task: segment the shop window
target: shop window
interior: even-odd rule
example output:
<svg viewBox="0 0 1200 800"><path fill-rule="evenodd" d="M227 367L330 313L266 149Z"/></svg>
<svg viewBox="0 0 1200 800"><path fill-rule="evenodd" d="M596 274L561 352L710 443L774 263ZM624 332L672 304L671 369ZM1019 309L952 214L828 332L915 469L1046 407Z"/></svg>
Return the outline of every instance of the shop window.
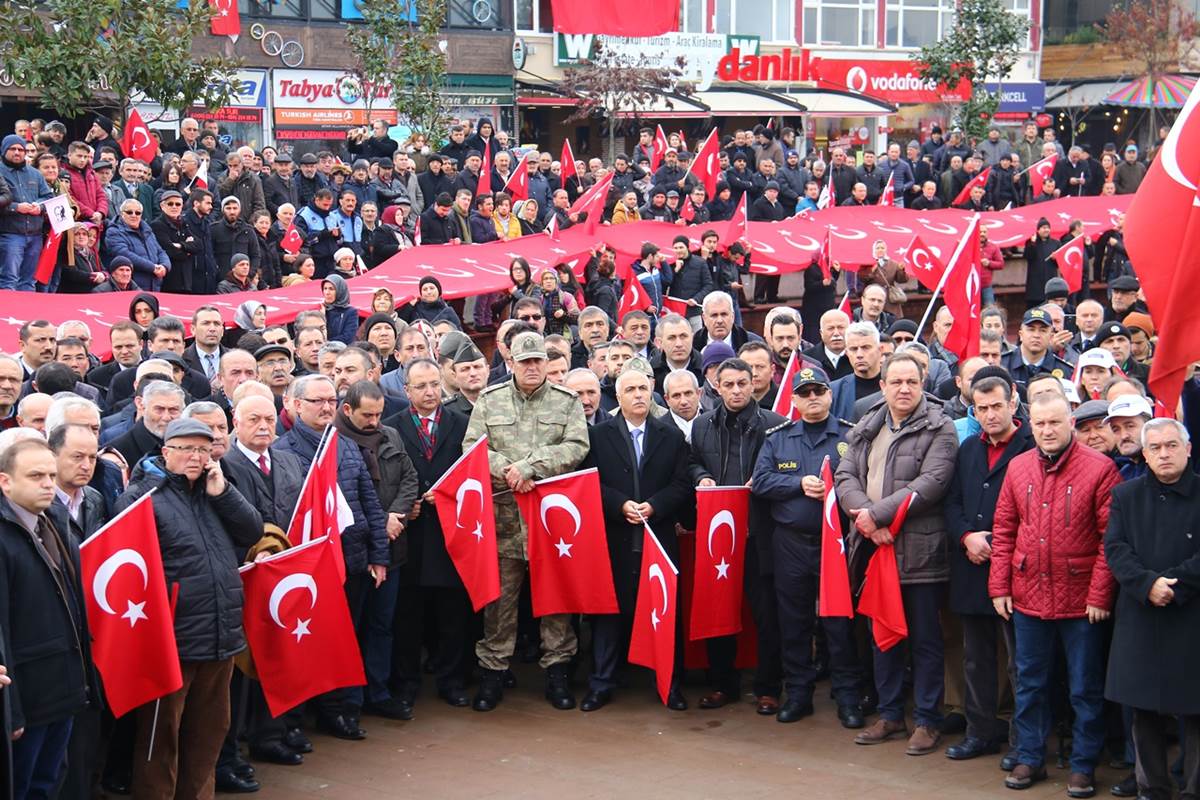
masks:
<svg viewBox="0 0 1200 800"><path fill-rule="evenodd" d="M876 5L875 0L864 0L857 2L843 0L838 2L822 2L816 5L804 4L803 32L804 44L818 46L826 45L864 47L874 47L876 43L875 21Z"/></svg>
<svg viewBox="0 0 1200 800"><path fill-rule="evenodd" d="M274 0L239 0L239 14L251 17L265 17L281 19L307 19L307 0L282 0L278 2Z"/></svg>
<svg viewBox="0 0 1200 800"><path fill-rule="evenodd" d="M954 14L954 0L889 0L887 7L885 44L889 47L914 49L935 43L941 34L953 26Z"/></svg>
<svg viewBox="0 0 1200 800"><path fill-rule="evenodd" d="M535 32L548 33L552 32L552 15L550 0L513 0L514 28L520 32Z"/></svg>

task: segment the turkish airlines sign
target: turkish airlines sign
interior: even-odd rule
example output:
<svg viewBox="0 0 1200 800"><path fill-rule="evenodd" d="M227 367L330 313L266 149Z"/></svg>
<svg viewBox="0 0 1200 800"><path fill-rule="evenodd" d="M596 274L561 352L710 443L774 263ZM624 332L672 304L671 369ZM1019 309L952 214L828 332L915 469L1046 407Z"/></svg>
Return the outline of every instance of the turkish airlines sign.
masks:
<svg viewBox="0 0 1200 800"><path fill-rule="evenodd" d="M390 124L396 124L396 113L392 106L392 86L386 85L364 87L357 79L335 70L287 70L277 69L272 71L272 88L275 124L287 126L335 126L341 128L368 124L372 119L384 119ZM365 97L367 90L372 94L372 107L368 118Z"/></svg>
<svg viewBox="0 0 1200 800"><path fill-rule="evenodd" d="M810 60L810 72L815 78L828 85L844 87L853 92L897 103L929 103L966 101L971 93L970 82L964 79L953 89L922 78L917 63L907 60L848 60L815 58Z"/></svg>

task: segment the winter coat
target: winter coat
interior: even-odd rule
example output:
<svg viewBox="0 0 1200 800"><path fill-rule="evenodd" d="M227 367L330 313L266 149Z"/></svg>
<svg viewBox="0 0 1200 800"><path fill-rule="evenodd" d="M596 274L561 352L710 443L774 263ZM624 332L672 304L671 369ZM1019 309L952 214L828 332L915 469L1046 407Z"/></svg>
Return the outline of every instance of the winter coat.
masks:
<svg viewBox="0 0 1200 800"><path fill-rule="evenodd" d="M167 473L162 458L153 457L135 467L128 487L113 509L118 514L152 489L157 489L151 499L167 585L179 585L174 627L180 661L215 661L232 657L246 647L242 621L243 591L238 569L246 549L262 538L262 516L228 480L225 491L216 497L208 496L204 477L191 484L185 476Z"/></svg>
<svg viewBox="0 0 1200 800"><path fill-rule="evenodd" d="M1200 587L1200 536L1195 535L1200 524L1200 505L1196 501L1200 480L1189 467L1175 484L1163 485L1151 474L1114 487L1104 547L1107 564L1119 586L1105 695L1116 703L1165 714L1200 715L1200 687L1193 672L1198 654L1195 631L1200 630L1200 606L1195 598ZM1153 606L1148 599L1150 588L1158 577L1175 578L1174 597L1165 607Z"/></svg>
<svg viewBox="0 0 1200 800"><path fill-rule="evenodd" d="M1053 463L1035 449L1020 455L1010 463L997 505L993 527L992 560L988 589L991 597L1011 596L1015 610L1042 619L1084 618L1087 606L1111 610L1116 586L1105 559L1102 537L1108 523L1112 489L1121 482L1112 460L1074 440Z"/></svg>
<svg viewBox="0 0 1200 800"><path fill-rule="evenodd" d="M45 214L33 215L16 212L16 205L23 203L35 203L49 199L55 194L37 170L24 164L14 168L0 157L0 178L7 184L11 198L9 203L0 202L0 234L16 234L32 236L41 236ZM5 143L11 138L20 137L5 137Z"/></svg>
<svg viewBox="0 0 1200 800"><path fill-rule="evenodd" d="M83 219L91 220L93 214L98 213L107 218L109 214L109 206L108 199L91 164L85 166L83 170L78 170L70 166L65 166L63 171L70 181L70 194L77 204ZM144 210L147 216L150 216L151 208L147 205Z"/></svg>
<svg viewBox="0 0 1200 800"><path fill-rule="evenodd" d="M158 242L170 260L170 270L162 283L162 290L169 292L190 293L193 289L194 269L197 255L207 249L207 242L198 242L185 226L183 216L176 223L163 214L149 224Z"/></svg>
<svg viewBox="0 0 1200 800"><path fill-rule="evenodd" d="M191 283L191 290L198 294L215 294L218 277L218 268L214 257L212 239L210 232L212 221L211 215L201 218L192 208L182 214L187 235L193 240L194 254Z"/></svg>
<svg viewBox="0 0 1200 800"><path fill-rule="evenodd" d="M289 204L298 209L300 205L297 185L291 177L285 178L277 173L273 173L261 181L266 207L274 221L279 207L284 204Z"/></svg>
<svg viewBox="0 0 1200 800"><path fill-rule="evenodd" d="M944 510L950 542L950 580L949 603L951 610L959 614L993 615L995 611L987 591L989 564L974 565L968 558L962 541L968 532L992 530L994 514L1006 471L1013 458L1033 447L1032 433L1027 423L1017 428L996 465L988 467L989 445L978 435L972 436L960 446L953 480L945 501Z"/></svg>
<svg viewBox="0 0 1200 800"><path fill-rule="evenodd" d="M386 530L386 517L358 445L352 441L339 436L337 474L338 484L354 515L354 523L341 532L341 540L347 575L366 573L368 565L385 565L389 563L388 540ZM322 434L298 420L277 442L275 448L298 455L307 471L315 456Z"/></svg>
<svg viewBox="0 0 1200 800"><path fill-rule="evenodd" d="M941 501L948 489L955 467L958 441L953 422L935 405L923 399L895 435L887 451L880 501L874 502L867 496L868 460L871 446L885 424L890 425L890 413L885 403L864 416L847 436L848 450L839 463L835 477L838 500L844 512L866 507L878 526L890 526L900 505L909 494L915 494L902 530L893 532L901 584L918 584L944 582L950 577L947 528ZM851 533L850 557L856 563L869 542L854 528Z"/></svg>
<svg viewBox="0 0 1200 800"><path fill-rule="evenodd" d="M228 177L218 184L218 194L221 201L230 196L236 197L240 203L239 219L247 224L251 222L254 213L267 210L263 186L259 176L244 168L236 180Z"/></svg>
<svg viewBox="0 0 1200 800"><path fill-rule="evenodd" d="M129 259L133 267L134 280L141 286L151 291L161 291L163 279L155 276L153 270L156 265L171 266L170 258L159 243L149 223L143 221L137 229L132 228L122 219L113 223L105 234L104 241L109 260L117 256L123 256Z"/></svg>
<svg viewBox="0 0 1200 800"><path fill-rule="evenodd" d="M405 321L412 322L419 320L426 320L432 325L440 321L448 321L453 323L457 329L461 329L461 321L456 311L445 301L440 299L431 303L418 300L415 304L405 307L404 312Z"/></svg>
<svg viewBox="0 0 1200 800"><path fill-rule="evenodd" d="M1052 236L1042 240L1039 236L1035 241L1030 241L1025 244L1023 255L1027 263L1025 304L1027 308L1039 306L1045 302L1045 283L1058 275L1056 263L1050 256L1061 245Z"/></svg>
<svg viewBox="0 0 1200 800"><path fill-rule="evenodd" d="M61 254L58 262L60 266L61 272L59 292L66 293L91 293L97 285L92 282L91 274L104 272L94 251L90 249L82 250L75 249L74 254L74 265L68 263L65 254ZM69 245L64 237L63 245Z"/></svg>
<svg viewBox="0 0 1200 800"><path fill-rule="evenodd" d="M247 255L250 261L252 275L261 269L261 256L259 250L257 233L250 225L239 218L232 223L222 217L211 224L210 228L213 256L217 269L217 276L225 277L233 265L231 261L233 255L239 253Z"/></svg>

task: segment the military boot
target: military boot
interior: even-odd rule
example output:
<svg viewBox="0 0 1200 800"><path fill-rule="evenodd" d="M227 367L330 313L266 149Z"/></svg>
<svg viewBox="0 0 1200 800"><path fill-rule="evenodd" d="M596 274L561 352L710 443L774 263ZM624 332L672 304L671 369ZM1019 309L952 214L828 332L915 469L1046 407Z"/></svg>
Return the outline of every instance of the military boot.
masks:
<svg viewBox="0 0 1200 800"><path fill-rule="evenodd" d="M569 710L575 708L576 700L570 688L566 664L556 664L547 669L545 697L553 707L560 710Z"/></svg>
<svg viewBox="0 0 1200 800"><path fill-rule="evenodd" d="M483 669L479 686L473 705L474 710L484 712L493 710L501 701L503 696L503 671Z"/></svg>

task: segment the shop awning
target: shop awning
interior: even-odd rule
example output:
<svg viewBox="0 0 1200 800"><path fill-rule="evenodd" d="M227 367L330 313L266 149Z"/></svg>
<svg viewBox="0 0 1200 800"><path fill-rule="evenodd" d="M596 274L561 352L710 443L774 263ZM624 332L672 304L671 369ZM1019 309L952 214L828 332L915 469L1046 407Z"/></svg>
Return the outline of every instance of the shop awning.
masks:
<svg viewBox="0 0 1200 800"><path fill-rule="evenodd" d="M1047 97L1045 105L1046 110L1087 107L1102 105L1110 94L1127 82L1120 79L1104 79L1093 81L1082 81L1068 85L1047 85L1046 91Z"/></svg>
<svg viewBox="0 0 1200 800"><path fill-rule="evenodd" d="M643 105L623 107L618 110L618 115L622 117L663 118L706 118L712 114L707 105L693 97L688 99L680 95L670 94ZM516 103L520 106L569 107L577 105L577 98L566 96L556 85L546 84L537 84L521 81L516 81L517 93ZM669 99L671 106L666 105Z"/></svg>
<svg viewBox="0 0 1200 800"><path fill-rule="evenodd" d="M690 99L701 103L709 108L713 116L757 116L798 115L807 111L804 105L779 93L752 87L729 86L729 87L718 86L702 92L695 93Z"/></svg>
<svg viewBox="0 0 1200 800"><path fill-rule="evenodd" d="M865 117L891 115L898 110L895 106L881 99L849 91L820 87L809 89L791 89L781 96L789 101L802 105L809 115L820 117Z"/></svg>

